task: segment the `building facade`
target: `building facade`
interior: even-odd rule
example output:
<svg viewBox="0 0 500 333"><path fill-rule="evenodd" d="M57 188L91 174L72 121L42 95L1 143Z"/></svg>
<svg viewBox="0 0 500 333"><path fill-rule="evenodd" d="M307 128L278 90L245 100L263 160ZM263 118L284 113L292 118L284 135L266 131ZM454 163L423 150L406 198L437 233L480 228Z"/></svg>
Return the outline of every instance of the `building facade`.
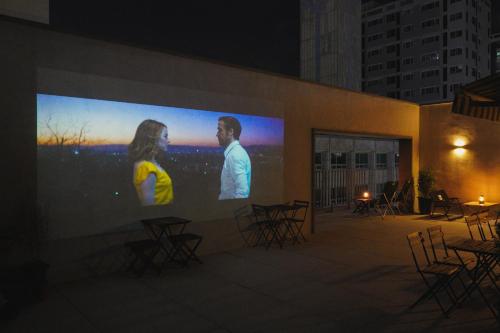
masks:
<svg viewBox="0 0 500 333"><path fill-rule="evenodd" d="M500 33L496 33L491 36L490 44L491 56L491 74L500 73Z"/></svg>
<svg viewBox="0 0 500 333"><path fill-rule="evenodd" d="M400 99L404 99L420 103L431 103L453 100L455 90L462 85L490 74L491 68L489 41L491 22L491 0L399 0L381 5L376 1L364 2L362 17L362 35L363 91Z"/></svg>
<svg viewBox="0 0 500 333"><path fill-rule="evenodd" d="M361 27L360 23L361 11L361 2L349 0L301 0L301 43L300 60L301 64L300 75L301 79L312 81L333 86L337 86L359 91L361 90Z"/></svg>

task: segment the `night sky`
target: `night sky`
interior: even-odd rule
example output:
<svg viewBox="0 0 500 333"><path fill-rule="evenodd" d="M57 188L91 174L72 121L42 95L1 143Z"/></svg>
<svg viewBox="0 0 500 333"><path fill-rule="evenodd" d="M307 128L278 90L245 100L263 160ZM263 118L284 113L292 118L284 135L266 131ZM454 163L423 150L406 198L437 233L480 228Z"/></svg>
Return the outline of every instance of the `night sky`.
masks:
<svg viewBox="0 0 500 333"><path fill-rule="evenodd" d="M56 28L93 37L145 47L172 51L176 53L211 59L241 66L295 76L299 76L299 45L300 23L299 0L258 0L246 1L224 0L193 0L171 1L91 0L50 0L50 23Z"/></svg>
<svg viewBox="0 0 500 333"><path fill-rule="evenodd" d="M178 54L199 57L247 67L293 76L299 76L300 70L299 52L300 42L300 9L299 0L257 0L247 1L225 0L180 0L176 1L130 0L73 0L50 0L50 23L57 29L136 46L170 51ZM492 0L493 6L492 21L494 31L500 32L500 0Z"/></svg>

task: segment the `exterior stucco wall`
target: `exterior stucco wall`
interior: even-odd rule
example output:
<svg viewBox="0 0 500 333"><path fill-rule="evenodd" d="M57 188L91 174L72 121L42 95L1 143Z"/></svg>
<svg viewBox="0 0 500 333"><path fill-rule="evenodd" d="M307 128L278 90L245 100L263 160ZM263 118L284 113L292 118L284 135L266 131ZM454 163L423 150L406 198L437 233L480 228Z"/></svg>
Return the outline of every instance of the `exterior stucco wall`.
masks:
<svg viewBox="0 0 500 333"><path fill-rule="evenodd" d="M6 168L11 177L8 181L10 204L1 207L13 219L21 211L35 211L36 174L36 91L46 92L58 83L58 94L81 97L114 99L131 102L148 102L154 104L279 117L283 117L285 122L284 171L284 200L302 199L311 200L312 128L331 131L386 136L411 140L412 150L411 165L413 177L417 176L419 161L419 106L411 103L303 82L295 79L251 71L223 65L88 39L0 20L0 41L3 45L0 66L5 75L2 82L3 96L0 106L9 121L1 124L2 137L17 137L21 140L7 140L9 151L25 153L12 155L12 162ZM201 251L207 253L242 246L234 221L220 221L212 223L195 223L189 228L204 235ZM62 258L70 253L74 258L77 254L67 250L68 242L58 241L49 246L50 257L69 265L70 260ZM71 240L72 248L90 249L85 240ZM310 229L310 219L304 229L307 234Z"/></svg>
<svg viewBox="0 0 500 333"><path fill-rule="evenodd" d="M420 169L432 169L436 177L436 187L445 189L449 195L458 197L463 201L476 201L481 193L487 201L500 202L500 123L451 113L451 103L421 106L420 133ZM462 139L465 144L463 152L457 151L455 144L456 139Z"/></svg>

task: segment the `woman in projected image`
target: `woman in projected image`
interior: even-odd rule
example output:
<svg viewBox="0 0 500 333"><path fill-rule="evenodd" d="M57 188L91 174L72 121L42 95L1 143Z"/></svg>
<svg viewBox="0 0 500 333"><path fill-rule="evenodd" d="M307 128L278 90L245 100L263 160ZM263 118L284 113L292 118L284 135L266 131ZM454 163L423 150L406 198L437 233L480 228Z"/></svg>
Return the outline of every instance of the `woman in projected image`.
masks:
<svg viewBox="0 0 500 333"><path fill-rule="evenodd" d="M154 205L165 205L170 203L173 199L173 188L171 179L165 170L159 164L156 159L160 153L167 151L168 141L168 131L166 125L157 121L148 119L143 121L138 127L134 138L128 148L129 159L134 163L133 179L133 183L135 187L140 201L143 206Z"/></svg>

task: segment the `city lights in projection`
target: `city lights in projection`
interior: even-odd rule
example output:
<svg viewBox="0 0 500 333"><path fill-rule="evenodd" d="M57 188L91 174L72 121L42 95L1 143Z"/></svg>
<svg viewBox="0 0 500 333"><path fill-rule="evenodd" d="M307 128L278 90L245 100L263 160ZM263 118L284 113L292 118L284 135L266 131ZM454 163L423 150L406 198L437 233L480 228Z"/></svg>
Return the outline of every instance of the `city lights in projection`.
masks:
<svg viewBox="0 0 500 333"><path fill-rule="evenodd" d="M272 155L280 154L283 143L283 119L265 117L121 102L41 94L37 95L37 137L39 149L39 159L43 160L41 171L42 187L51 192L57 192L57 182L43 186L43 181L50 178L46 173L58 171L62 179L79 179L86 184L93 182L104 188L107 180L99 181L99 175L104 176L111 167L120 174L127 174L129 179L118 179L118 175L107 175L115 178L115 182L129 182L135 190L135 195L128 195L139 201L142 206L175 204L178 193L186 192L195 187L186 186L187 179L205 184L213 190L209 191L217 200L248 198L259 181L252 180L252 167L271 170L280 169ZM108 185L109 190L116 197L123 196L123 191ZM81 179L82 174L97 175L93 180ZM76 170L70 171L77 159L80 175L75 175ZM60 181L60 189L69 186ZM205 181L205 177L211 177L210 181ZM252 159L258 155L258 161ZM90 194L84 193L86 199Z"/></svg>

